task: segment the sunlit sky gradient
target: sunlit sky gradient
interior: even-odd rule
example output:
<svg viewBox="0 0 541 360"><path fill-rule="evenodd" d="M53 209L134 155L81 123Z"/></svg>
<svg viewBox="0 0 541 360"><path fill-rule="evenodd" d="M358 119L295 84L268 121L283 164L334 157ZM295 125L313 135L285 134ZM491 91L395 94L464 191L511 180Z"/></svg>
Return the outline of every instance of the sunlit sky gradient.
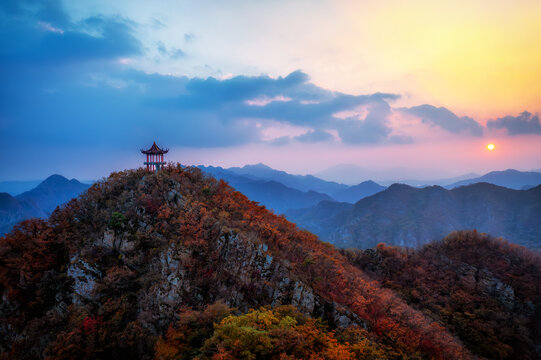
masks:
<svg viewBox="0 0 541 360"><path fill-rule="evenodd" d="M139 166L141 158L137 151L155 141L172 149L168 159L185 163L231 166L260 162L295 173L314 173L337 164L350 163L370 169L401 169L403 177L433 178L511 168L526 170L541 168L541 127L538 114L541 110L541 1L204 1L51 1L47 3L11 0L0 3L1 48L0 121L2 161L5 165L0 180L43 178L53 172L85 179L98 178L113 170ZM495 151L487 151L487 143L497 144Z"/></svg>

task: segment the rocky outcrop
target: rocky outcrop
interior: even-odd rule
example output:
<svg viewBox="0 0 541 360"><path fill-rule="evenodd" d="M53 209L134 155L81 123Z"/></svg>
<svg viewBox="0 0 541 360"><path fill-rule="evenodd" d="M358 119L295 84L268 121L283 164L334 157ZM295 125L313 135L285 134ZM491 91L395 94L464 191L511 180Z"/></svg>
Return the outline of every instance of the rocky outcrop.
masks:
<svg viewBox="0 0 541 360"><path fill-rule="evenodd" d="M457 270L457 275L459 278L465 289L471 292L479 292L485 295L494 297L503 306L508 310L512 310L515 304L515 296L513 288L509 285L504 283L488 270L484 269L480 269L462 262Z"/></svg>

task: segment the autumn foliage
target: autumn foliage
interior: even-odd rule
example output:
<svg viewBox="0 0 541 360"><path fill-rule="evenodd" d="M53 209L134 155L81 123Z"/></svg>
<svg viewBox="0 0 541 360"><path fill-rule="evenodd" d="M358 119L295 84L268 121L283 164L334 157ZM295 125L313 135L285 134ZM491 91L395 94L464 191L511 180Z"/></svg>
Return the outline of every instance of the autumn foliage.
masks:
<svg viewBox="0 0 541 360"><path fill-rule="evenodd" d="M429 244L417 250L387 246L381 243L376 249L343 251L351 262L385 286L398 294L412 306L437 320L462 340L473 353L489 359L539 359L539 345L541 341L541 313L539 307L541 303L541 256L523 247L473 231L462 231L451 234L443 240Z"/></svg>
<svg viewBox="0 0 541 360"><path fill-rule="evenodd" d="M314 319L301 314L292 306L279 306L273 309L265 307L239 315L231 314L232 310L222 304L212 304L202 311L184 310L180 312L180 320L169 328L164 337L157 341L155 358L158 360L183 359L215 360L220 359L310 359L333 360L378 359L386 358L393 353L391 349L381 348L370 336L366 330L358 326L331 331L320 319Z"/></svg>
<svg viewBox="0 0 541 360"><path fill-rule="evenodd" d="M139 170L114 173L107 179L94 185L79 198L56 210L48 221L26 221L0 241L0 291L3 297L0 332L2 358L35 358L58 359L87 358L120 359L186 359L198 356L202 359L262 358L275 359L311 358L316 359L466 359L473 358L446 320L409 305L402 292L394 293L392 287L365 273L362 266L333 247L248 199L225 183L203 175L199 169L170 165L156 175ZM391 260L399 269L402 262Z"/></svg>

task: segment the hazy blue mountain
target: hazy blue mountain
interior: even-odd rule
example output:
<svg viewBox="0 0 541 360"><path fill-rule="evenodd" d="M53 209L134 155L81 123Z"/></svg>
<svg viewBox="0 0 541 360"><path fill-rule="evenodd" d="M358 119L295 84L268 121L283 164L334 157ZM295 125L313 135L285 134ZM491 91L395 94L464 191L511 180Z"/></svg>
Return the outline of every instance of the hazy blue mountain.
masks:
<svg viewBox="0 0 541 360"><path fill-rule="evenodd" d="M306 192L286 186L280 182L274 181L263 180L251 175L240 175L233 172L229 169L224 169L220 167L208 167L200 166L199 168L205 172L219 179L225 180L233 187L244 194L251 200L256 201L270 209L278 213L282 213L289 209L293 209L312 206L324 200L332 200L332 198L326 194L310 191Z"/></svg>
<svg viewBox="0 0 541 360"><path fill-rule="evenodd" d="M342 202L355 203L361 199L365 197L370 196L383 190L387 188L380 185L373 181L366 181L359 184L340 191L336 193L332 194L332 197L337 200Z"/></svg>
<svg viewBox="0 0 541 360"><path fill-rule="evenodd" d="M329 168L316 173L315 176L324 180L329 181L341 182L347 184L356 184L362 181L367 179L368 173L367 175L368 170L360 166L352 164L339 164Z"/></svg>
<svg viewBox="0 0 541 360"><path fill-rule="evenodd" d="M331 195L348 188L348 186L340 183L330 181L326 181L311 175L293 175L286 172L273 169L263 164L257 164L255 165L247 165L241 168L237 167L228 168L227 170L235 174L254 177L264 180L279 182L290 188L291 188L303 191L314 191Z"/></svg>
<svg viewBox="0 0 541 360"><path fill-rule="evenodd" d="M45 180L33 189L16 196L17 199L21 201L33 202L40 210L46 213L51 213L57 206L66 202L77 196L90 187L90 185L82 183L75 179L68 180L68 179L60 175L52 175Z"/></svg>
<svg viewBox="0 0 541 360"><path fill-rule="evenodd" d="M394 245L416 247L456 230L473 229L503 237L513 242L535 249L541 248L541 186L526 190L514 190L486 183L478 183L449 190L437 186L433 186L420 189L401 184L394 184L387 189L374 195L362 199L349 209L345 206L324 202L315 207L288 212L287 216L289 220L319 235L322 240L330 242L340 247L370 248L381 242Z"/></svg>
<svg viewBox="0 0 541 360"><path fill-rule="evenodd" d="M0 195L0 236L11 230L12 227L17 223L27 218L46 216L42 212L31 203L17 200L16 198L7 193L2 192Z"/></svg>
<svg viewBox="0 0 541 360"><path fill-rule="evenodd" d="M476 173L469 173L458 176L448 178L434 179L402 179L388 180L380 181L379 184L389 186L395 183L400 183L405 184L416 187L423 187L435 185L446 187L448 185L464 180L480 177L480 175Z"/></svg>
<svg viewBox="0 0 541 360"><path fill-rule="evenodd" d="M402 183L418 187L422 187L430 185L436 185L445 186L463 180L481 176L475 173L470 173L452 177L431 177L442 172L437 170L424 169L398 168L391 168L378 170L367 168L352 164L340 164L313 174L317 177L328 181L335 181L346 184L357 184L364 181L372 180L383 186L388 186L394 183Z"/></svg>
<svg viewBox="0 0 541 360"><path fill-rule="evenodd" d="M328 229L333 229L335 226L336 218L340 217L340 214L347 216L349 210L351 210L354 206L353 204L345 202L327 201L322 201L314 206L308 208L294 209L290 210L285 213L287 219L298 224L300 226L320 236L324 240L326 239L322 235L327 233Z"/></svg>
<svg viewBox="0 0 541 360"><path fill-rule="evenodd" d="M541 172L524 172L511 169L501 171L493 171L479 177L462 180L446 186L448 189L480 182L484 182L519 190L525 188L531 188L541 184Z"/></svg>
<svg viewBox="0 0 541 360"><path fill-rule="evenodd" d="M44 180L34 180L30 181L4 181L0 182L0 192L8 193L13 196L15 196L32 189L41 183Z"/></svg>
<svg viewBox="0 0 541 360"><path fill-rule="evenodd" d="M7 193L0 193L0 235L10 231L14 224L23 220L35 217L46 217L58 206L65 203L85 191L90 185L81 183L75 179L70 180L60 175L52 175L33 189L14 197Z"/></svg>

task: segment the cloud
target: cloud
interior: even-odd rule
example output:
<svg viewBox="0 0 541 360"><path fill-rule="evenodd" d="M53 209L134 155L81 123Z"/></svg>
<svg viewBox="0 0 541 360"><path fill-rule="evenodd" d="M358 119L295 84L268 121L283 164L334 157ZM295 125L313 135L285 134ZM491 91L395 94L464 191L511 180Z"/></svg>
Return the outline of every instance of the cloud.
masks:
<svg viewBox="0 0 541 360"><path fill-rule="evenodd" d="M158 52L160 55L169 57L172 59L177 59L182 58L186 56L186 53L182 50L178 48L174 48L168 49L167 48L163 42L159 41L157 44L157 48Z"/></svg>
<svg viewBox="0 0 541 360"><path fill-rule="evenodd" d="M541 127L540 120L538 114L534 115L527 111L524 111L519 115L515 117L511 116L507 116L487 121L487 128L500 129L505 129L509 135L532 134L541 134Z"/></svg>
<svg viewBox="0 0 541 360"><path fill-rule="evenodd" d="M390 107L388 103L382 100L370 104L366 117L362 120L355 118L348 118L341 121L342 125L337 128L339 135L343 142L350 144L373 143L377 143L387 139L392 131L388 123L388 118L391 113Z"/></svg>
<svg viewBox="0 0 541 360"><path fill-rule="evenodd" d="M391 143L398 144L410 144L414 143L414 140L412 136L406 135L393 135L389 138Z"/></svg>
<svg viewBox="0 0 541 360"><path fill-rule="evenodd" d="M331 140L333 137L329 132L322 130L313 130L315 131L310 131L306 133L295 137L294 139L301 142L310 143L320 142L327 141Z"/></svg>
<svg viewBox="0 0 541 360"><path fill-rule="evenodd" d="M444 107L437 107L427 104L422 105L409 108L400 108L396 110L419 117L423 123L429 124L433 126L437 126L454 134L463 133L468 133L475 136L482 136L483 132L483 127L473 119L466 116L460 117Z"/></svg>
<svg viewBox="0 0 541 360"><path fill-rule="evenodd" d="M5 63L32 63L40 66L45 63L61 65L69 62L110 59L142 54L142 45L133 33L134 24L119 17L92 16L75 23L71 22L58 1L24 1L16 2L8 1L0 7L1 32L0 41L0 62Z"/></svg>
<svg viewBox="0 0 541 360"><path fill-rule="evenodd" d="M291 125L311 128L311 132L295 139L303 142L329 140L333 138L325 130L335 130L343 142L352 143L376 143L384 141L392 131L389 125L390 108L387 101L398 99L398 95L378 93L370 95L351 95L323 89L312 84L306 74L300 71L295 71L284 77L272 78L265 75L251 77L245 76L238 76L228 79L220 80L212 77L205 79L189 79L185 87L186 92L180 96L161 100L159 106L186 111L212 111L220 114L224 122L234 121L239 118L257 119L261 121L277 121ZM354 109L365 105L371 110L365 119L350 118L345 120L337 118L334 114Z"/></svg>
<svg viewBox="0 0 541 360"><path fill-rule="evenodd" d="M269 141L270 146L271 145L278 146L283 146L291 143L291 137L289 136L282 136Z"/></svg>
<svg viewBox="0 0 541 360"><path fill-rule="evenodd" d="M166 147L221 147L260 143L275 144L338 142L349 145L368 144L413 143L415 134L393 128L391 103L399 98L397 94L383 93L356 95L334 91L315 85L301 69L277 78L269 75L195 78L147 73L130 68L131 58L146 51L134 34L137 25L119 17L92 16L75 23L68 18L59 2L13 2L0 4L1 29L4 36L0 37L0 138L1 148L32 147L38 151L51 147L100 147L115 149L134 149L157 138ZM445 108L423 105L400 110L420 117L423 122L457 133L482 134L482 127L471 118L457 116ZM177 57L186 56L183 51L158 42L152 50L162 56ZM286 130L277 134L268 130L278 126Z"/></svg>

